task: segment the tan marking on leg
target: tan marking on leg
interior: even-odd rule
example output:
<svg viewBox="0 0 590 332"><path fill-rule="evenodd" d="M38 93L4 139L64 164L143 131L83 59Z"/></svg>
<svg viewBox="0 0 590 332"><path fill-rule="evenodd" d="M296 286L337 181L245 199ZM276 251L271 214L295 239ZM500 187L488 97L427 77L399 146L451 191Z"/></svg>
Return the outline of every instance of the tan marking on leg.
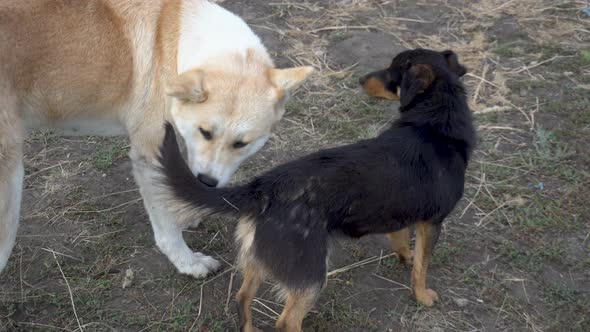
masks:
<svg viewBox="0 0 590 332"><path fill-rule="evenodd" d="M286 291L287 299L285 307L275 327L277 331L284 332L302 332L302 322L307 313L309 312L315 303L319 294L320 288L312 288L301 292Z"/></svg>
<svg viewBox="0 0 590 332"><path fill-rule="evenodd" d="M416 225L416 241L411 282L413 291L417 301L422 304L429 307L433 305L438 299L438 295L435 291L426 288L426 282L425 282L428 265L432 250L433 243L432 238L432 231L433 225L429 222L418 222Z"/></svg>
<svg viewBox="0 0 590 332"><path fill-rule="evenodd" d="M237 257L237 264L239 269L244 270L248 265L253 264L257 264L254 259L252 248L254 241L255 229L255 220L251 217L245 216L240 218L239 222L236 228L234 236L236 244L238 245L239 251Z"/></svg>
<svg viewBox="0 0 590 332"><path fill-rule="evenodd" d="M413 253L410 249L410 231L409 227L408 227L401 230L394 232L388 234L392 244L393 250L398 256L400 262L407 265L411 265L412 261Z"/></svg>
<svg viewBox="0 0 590 332"><path fill-rule="evenodd" d="M262 281L261 268L255 264L249 264L244 271L244 278L241 287L236 296L236 298L238 305L238 311L240 332L258 332L260 330L253 326L252 309L251 311L252 302Z"/></svg>

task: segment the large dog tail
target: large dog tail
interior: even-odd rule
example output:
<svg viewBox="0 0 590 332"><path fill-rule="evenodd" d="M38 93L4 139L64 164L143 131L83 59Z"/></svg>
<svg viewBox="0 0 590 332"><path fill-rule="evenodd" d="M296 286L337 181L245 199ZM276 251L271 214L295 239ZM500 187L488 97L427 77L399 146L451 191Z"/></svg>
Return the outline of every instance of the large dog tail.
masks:
<svg viewBox="0 0 590 332"><path fill-rule="evenodd" d="M165 137L160 149L160 155L159 159L161 166L159 170L163 177L157 180L165 187L164 202L177 217L185 221L209 216L222 215L243 215L256 213L260 207L259 201L249 188L252 186L239 186L227 188L215 188L209 187L200 182L190 169L183 158L178 145L174 128L169 122L165 124Z"/></svg>

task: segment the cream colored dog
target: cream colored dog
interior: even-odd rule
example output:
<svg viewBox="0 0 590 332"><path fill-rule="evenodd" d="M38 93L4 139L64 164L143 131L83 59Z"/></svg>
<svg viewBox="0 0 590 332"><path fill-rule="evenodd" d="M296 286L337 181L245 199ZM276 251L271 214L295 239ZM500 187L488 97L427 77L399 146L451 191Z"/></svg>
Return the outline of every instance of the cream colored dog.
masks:
<svg viewBox="0 0 590 332"><path fill-rule="evenodd" d="M202 182L210 186L224 186L242 162L261 148L269 138L272 126L282 117L289 92L302 83L312 70L308 67L277 70L259 39L240 18L213 3L202 0L0 0L0 271L4 268L13 247L17 231L23 178L22 148L26 130L42 128L53 128L69 135L128 135L132 146L130 154L134 174L151 221L157 245L181 273L202 277L220 265L215 259L189 249L182 237L183 228L156 199L161 188L154 186L149 165L156 162L158 147L163 137L164 120L172 120L186 143L190 167Z"/></svg>

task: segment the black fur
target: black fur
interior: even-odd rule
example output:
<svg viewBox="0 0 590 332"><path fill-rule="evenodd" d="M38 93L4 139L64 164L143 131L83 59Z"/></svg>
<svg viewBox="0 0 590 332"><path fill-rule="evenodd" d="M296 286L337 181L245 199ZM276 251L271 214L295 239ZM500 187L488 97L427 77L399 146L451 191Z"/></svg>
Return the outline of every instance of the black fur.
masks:
<svg viewBox="0 0 590 332"><path fill-rule="evenodd" d="M204 186L192 174L180 155L172 126L167 125L165 142L161 148L163 171L166 177L166 184L173 192L175 197L196 209L207 209L219 214L249 215L255 218L254 254L278 282L289 288L307 287L324 282L326 273L325 264L330 236L339 233L354 237L375 233L387 233L399 230L419 221L430 221L438 226L453 209L463 193L465 172L475 141L475 133L463 86L459 79L465 69L458 63L456 56L427 50L411 50L397 55L387 73L387 85L394 93L400 85L402 100L408 89L402 82L414 79L407 72L416 64L427 64L432 70L434 81L399 109L402 116L378 137L353 144L320 151L279 166L257 177L248 184L231 188L212 188Z"/></svg>
<svg viewBox="0 0 590 332"><path fill-rule="evenodd" d="M175 199L180 201L185 204L187 209L204 209L211 210L207 212L202 211L201 215L210 215L219 214L255 212L259 208L253 193L246 191L243 187L227 188L217 188L206 186L194 176L192 172L186 163L180 151L173 126L169 123L165 123L165 139L160 149L160 154L159 161L161 165L160 171L164 176L163 182L166 187L170 188ZM232 201L239 202L252 202L252 206L246 206L242 203L242 207L238 212L237 207L227 203Z"/></svg>

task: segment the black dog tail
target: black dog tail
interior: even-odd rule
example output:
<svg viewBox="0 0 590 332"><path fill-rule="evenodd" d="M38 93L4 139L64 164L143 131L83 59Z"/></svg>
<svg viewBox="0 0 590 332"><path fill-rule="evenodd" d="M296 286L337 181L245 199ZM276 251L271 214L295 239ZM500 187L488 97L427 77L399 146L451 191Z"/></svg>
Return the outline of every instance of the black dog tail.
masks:
<svg viewBox="0 0 590 332"><path fill-rule="evenodd" d="M163 143L160 147L160 155L159 159L161 166L159 170L164 177L158 180L166 189L165 202L170 210L179 218L186 221L209 216L220 215L242 215L255 213L258 208L257 201L246 187L242 186L230 188L215 188L209 187L200 182L187 165L180 151L173 126L167 122L165 126L165 137Z"/></svg>

